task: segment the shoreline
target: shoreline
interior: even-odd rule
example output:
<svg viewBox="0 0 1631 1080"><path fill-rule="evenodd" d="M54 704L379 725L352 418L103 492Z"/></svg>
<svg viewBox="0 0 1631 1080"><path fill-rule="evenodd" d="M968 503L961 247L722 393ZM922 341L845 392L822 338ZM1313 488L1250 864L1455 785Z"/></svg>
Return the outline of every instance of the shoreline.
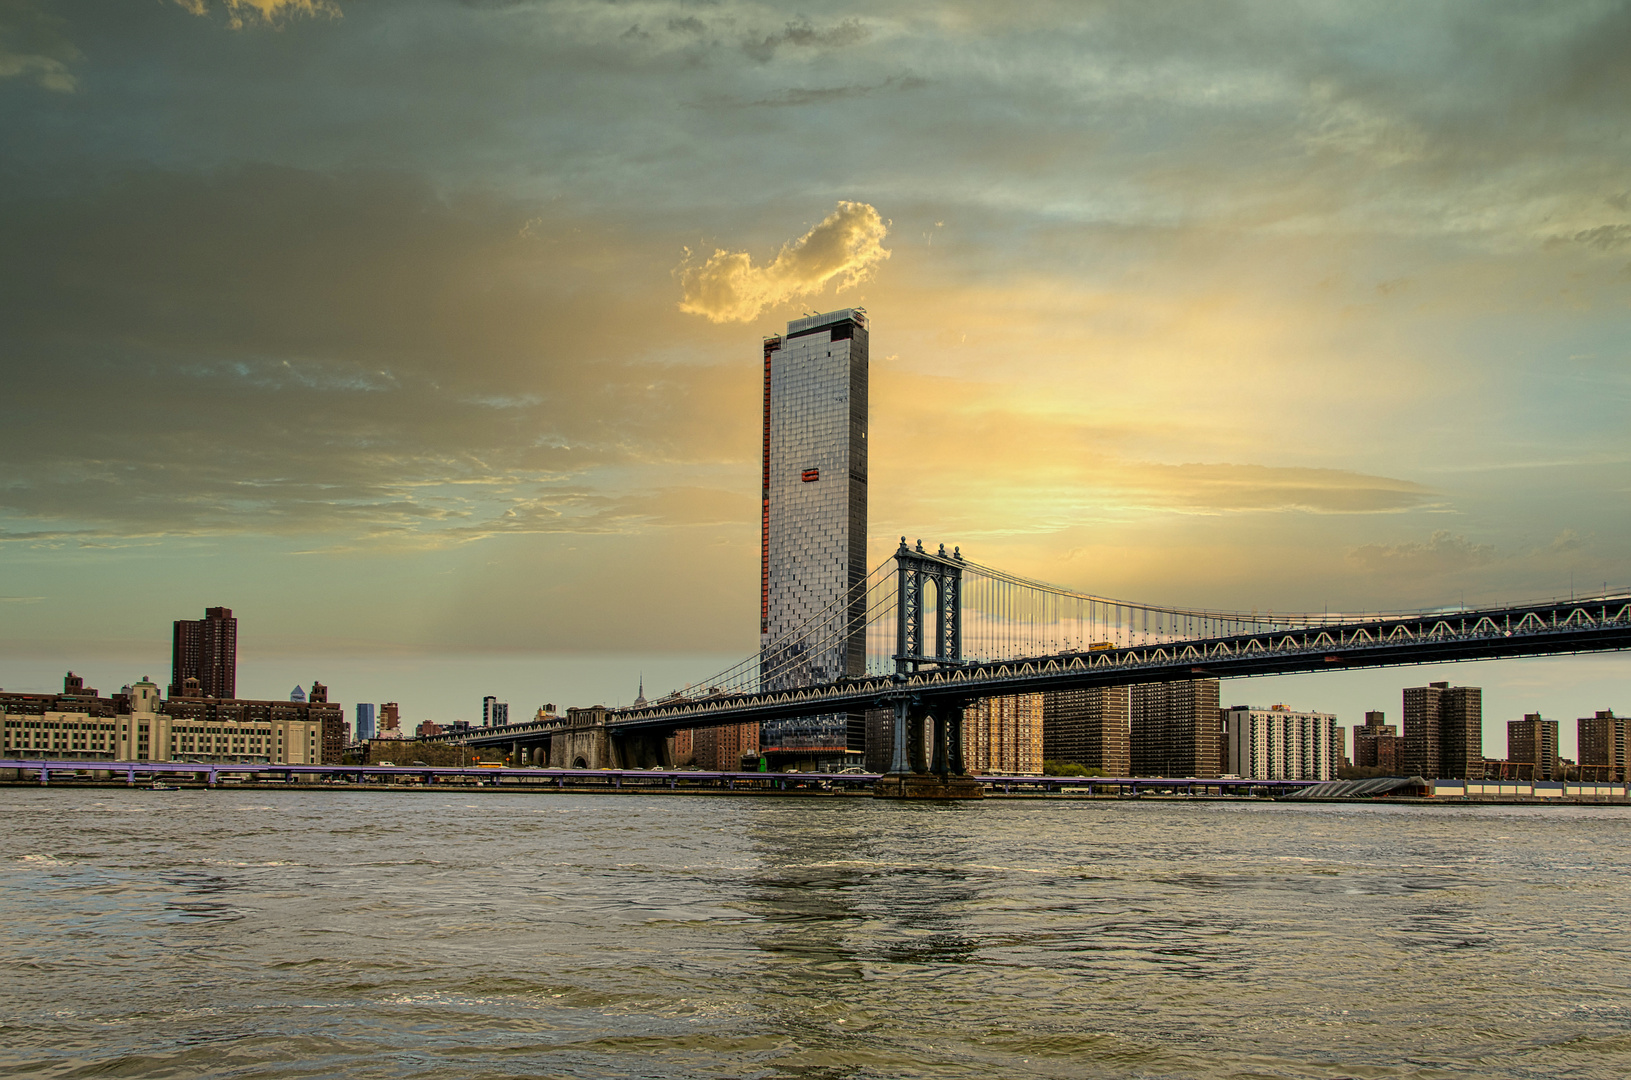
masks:
<svg viewBox="0 0 1631 1080"><path fill-rule="evenodd" d="M259 782L224 783L178 782L164 788L113 780L63 778L42 785L36 780L0 779L0 788L145 791L165 794L170 791L339 792L445 794L473 795L477 794L708 797L851 799L875 799L870 787L845 789L744 787L700 787L672 788L662 785L605 785L457 784L379 783L366 784ZM1292 803L1314 805L1509 806L1631 806L1631 798L1581 797L1539 798L1484 796L1436 798L1398 797L1380 798L1346 797L1315 799L1234 795L1143 794L1132 796L1065 791L1003 791L991 788L979 800L909 800L913 802L939 802L1024 801L1205 803Z"/></svg>

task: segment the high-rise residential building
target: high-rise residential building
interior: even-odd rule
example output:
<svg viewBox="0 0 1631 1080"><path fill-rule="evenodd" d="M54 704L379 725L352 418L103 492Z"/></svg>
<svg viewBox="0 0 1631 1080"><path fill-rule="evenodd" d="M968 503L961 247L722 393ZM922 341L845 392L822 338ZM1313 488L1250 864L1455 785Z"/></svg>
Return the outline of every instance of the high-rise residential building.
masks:
<svg viewBox="0 0 1631 1080"><path fill-rule="evenodd" d="M1539 713L1532 713L1519 720L1509 721L1507 727L1507 760L1525 772L1530 780L1552 780L1558 777L1558 751L1559 723L1554 720L1544 720Z"/></svg>
<svg viewBox="0 0 1631 1080"><path fill-rule="evenodd" d="M1237 706L1224 710L1226 756L1230 772L1245 779L1334 780L1342 760L1343 732L1334 714L1292 710L1281 703L1268 708Z"/></svg>
<svg viewBox="0 0 1631 1080"><path fill-rule="evenodd" d="M1577 719L1578 757L1583 779L1623 782L1627 779L1628 726L1631 720L1615 716L1612 710L1599 710L1590 718Z"/></svg>
<svg viewBox="0 0 1631 1080"><path fill-rule="evenodd" d="M502 726L508 724L508 704L497 701L496 697L490 695L483 698L482 715L482 726L487 727Z"/></svg>
<svg viewBox="0 0 1631 1080"><path fill-rule="evenodd" d="M980 775L1038 775L1042 774L1044 717L1043 694L1031 693L981 699L965 708L963 720L963 747L964 765L969 773Z"/></svg>
<svg viewBox="0 0 1631 1080"><path fill-rule="evenodd" d="M1481 687L1450 687L1447 682L1434 682L1425 687L1406 688L1403 692L1403 728L1404 752L1399 771L1429 779L1454 779L1481 778L1483 773Z"/></svg>
<svg viewBox="0 0 1631 1080"><path fill-rule="evenodd" d="M356 728L356 737L359 742L371 740L376 736L376 718L375 705L371 703L360 703L355 706Z"/></svg>
<svg viewBox="0 0 1631 1080"><path fill-rule="evenodd" d="M677 729L668 739L668 745L670 765L677 766L695 762L693 742L694 734L693 729Z"/></svg>
<svg viewBox="0 0 1631 1080"><path fill-rule="evenodd" d="M1130 692L1127 686L1106 686L1043 693L1043 757L1045 761L1060 761L1100 770L1107 776L1128 776L1131 771L1130 744Z"/></svg>
<svg viewBox="0 0 1631 1080"><path fill-rule="evenodd" d="M199 696L210 698L234 698L236 694L236 649L237 621L228 607L206 608L205 617L200 620L175 620L173 635L172 678L169 690L169 697Z"/></svg>
<svg viewBox="0 0 1631 1080"><path fill-rule="evenodd" d="M389 733L396 733L400 731L400 710L397 702L388 702L380 705L378 735L383 736Z"/></svg>
<svg viewBox="0 0 1631 1080"><path fill-rule="evenodd" d="M789 321L785 333L763 340L760 623L763 689L780 689L865 673L865 599L867 523L868 321L862 309L845 309ZM864 713L788 718L764 723L759 734L760 749L775 761L841 762L850 754L858 762L866 743ZM848 611L852 628L824 642L788 644L782 639L828 614Z"/></svg>
<svg viewBox="0 0 1631 1080"><path fill-rule="evenodd" d="M1137 684L1130 687L1130 754L1132 775L1210 779L1222 775L1222 744L1219 702L1219 682L1214 678L1163 683Z"/></svg>
<svg viewBox="0 0 1631 1080"><path fill-rule="evenodd" d="M692 729L692 755L699 769L714 771L736 771L747 768L751 771L751 759L757 757L759 750L759 725L754 723L715 726Z"/></svg>
<svg viewBox="0 0 1631 1080"><path fill-rule="evenodd" d="M1355 725L1353 731L1353 764L1357 767L1381 768L1391 772L1400 769L1400 742L1397 726L1385 724L1385 713L1381 711L1366 711L1364 726Z"/></svg>

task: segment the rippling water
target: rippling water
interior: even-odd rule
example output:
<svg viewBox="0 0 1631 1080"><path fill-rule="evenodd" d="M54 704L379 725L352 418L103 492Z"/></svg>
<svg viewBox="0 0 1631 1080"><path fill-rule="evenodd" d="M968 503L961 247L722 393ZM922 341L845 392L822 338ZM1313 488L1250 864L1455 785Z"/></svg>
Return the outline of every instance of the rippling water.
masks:
<svg viewBox="0 0 1631 1080"><path fill-rule="evenodd" d="M876 805L869 801L646 796L38 789L0 788L0 1071L10 1076L189 1077L1101 1077L1622 1077L1631 1072L1630 811L1620 808L1294 806L1290 804L996 801L951 807Z"/></svg>

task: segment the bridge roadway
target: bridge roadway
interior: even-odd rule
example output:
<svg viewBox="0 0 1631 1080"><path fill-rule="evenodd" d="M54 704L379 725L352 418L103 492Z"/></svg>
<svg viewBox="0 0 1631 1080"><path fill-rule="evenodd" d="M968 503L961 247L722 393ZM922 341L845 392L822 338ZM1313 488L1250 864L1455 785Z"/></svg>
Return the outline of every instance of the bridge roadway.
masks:
<svg viewBox="0 0 1631 1080"><path fill-rule="evenodd" d="M447 784L478 781L497 786L625 789L735 786L767 783L796 784L827 783L870 787L880 776L871 773L735 772L681 770L429 767L423 766L294 765L287 764L99 761L0 758L0 769L39 774L40 785L50 785L52 773L63 779L81 772L107 772L111 779L124 778L128 786L138 786L138 776L148 783L203 775L208 786L217 786L227 777L295 782L389 783L402 781ZM1129 794L1164 792L1192 794L1216 789L1220 794L1281 796L1321 783L1313 780L1213 779L1134 777L1061 777L993 775L976 777L980 782L1005 789L1111 789Z"/></svg>
<svg viewBox="0 0 1631 1080"><path fill-rule="evenodd" d="M1211 677L1221 678L1631 649L1631 593L1595 598L1493 608L1365 618L1304 627L1002 661L927 662L913 673L863 677L795 690L662 699L643 708L614 710L607 717L607 731L614 734L663 733L686 727L866 710L909 700L930 711L977 698L1021 693ZM526 729L544 730L537 723L482 730L470 743L504 745Z"/></svg>

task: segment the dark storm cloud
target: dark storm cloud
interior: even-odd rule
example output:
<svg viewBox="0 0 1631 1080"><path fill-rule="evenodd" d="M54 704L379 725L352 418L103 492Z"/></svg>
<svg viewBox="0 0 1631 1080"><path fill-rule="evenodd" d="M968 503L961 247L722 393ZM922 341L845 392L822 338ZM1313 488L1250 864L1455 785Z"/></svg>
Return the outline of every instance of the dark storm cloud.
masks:
<svg viewBox="0 0 1631 1080"><path fill-rule="evenodd" d="M799 107L831 104L846 99L862 97L878 93L921 89L929 85L928 81L911 75L890 76L877 84L809 88L803 87L790 88L782 91L774 97L742 103L747 106L762 107Z"/></svg>
<svg viewBox="0 0 1631 1080"><path fill-rule="evenodd" d="M858 45L869 39L869 31L859 20L851 18L829 27L816 27L807 18L789 22L782 30L747 41L742 48L748 56L761 63L769 63L782 48L817 49L833 49Z"/></svg>
<svg viewBox="0 0 1631 1080"><path fill-rule="evenodd" d="M0 499L15 544L135 543L171 533L299 533L308 550L384 542L451 545L520 533L549 551L550 534L685 533L693 557L721 521L750 535L758 518L715 490L756 491L756 337L797 311L785 302L731 327L683 315L685 248L762 269L842 202L868 206L890 224L890 259L861 291L822 286L808 304L868 303L876 317L874 518L906 527L1069 530L1113 511L1139 551L1156 512L1207 518L1206 542L1263 583L1279 580L1240 519L1317 520L1306 542L1371 581L1455 555L1424 517L1463 506L1466 484L1423 477L1436 464L1572 457L1578 439L1618 461L1624 437L1579 419L1618 407L1610 389L1570 398L1556 376L1558 352L1621 357L1628 197L1631 4L1441 3L1386 7L1316 3L817 3L351 0L322 5L97 2L51 5L0 0L0 415L9 433ZM1452 535L1508 553L1529 549L1501 531L1542 512L1559 527L1618 536L1620 474L1585 482L1563 471L1526 497L1486 493L1483 522L1457 520ZM978 431L924 386L928 370L961 380L982 401L1001 391L1003 422ZM986 492L925 490L913 459L914 401L941 468ZM1114 433L1115 444L1035 482L1078 426ZM736 556L751 585L757 552L748 542ZM1541 431L1535 449L1512 447L1515 431ZM1030 569L1055 574L1041 546ZM1508 572L1499 558L1465 572Z"/></svg>
<svg viewBox="0 0 1631 1080"><path fill-rule="evenodd" d="M82 56L65 34L65 21L61 16L30 0L0 0L0 80L22 79L50 92L71 93L78 86L70 66Z"/></svg>
<svg viewBox="0 0 1631 1080"><path fill-rule="evenodd" d="M635 252L588 221L551 218L493 199L444 200L412 178L379 174L321 175L274 167L243 167L210 174L131 172L88 198L12 200L0 207L0 335L9 391L0 409L12 439L0 505L28 522L88 522L132 534L232 531L390 533L446 524L475 529L546 480L612 466L718 457L719 443L692 419L692 394L719 393L708 367L675 368L643 357L633 327L650 318ZM667 274L655 273L646 287L667 289Z"/></svg>

